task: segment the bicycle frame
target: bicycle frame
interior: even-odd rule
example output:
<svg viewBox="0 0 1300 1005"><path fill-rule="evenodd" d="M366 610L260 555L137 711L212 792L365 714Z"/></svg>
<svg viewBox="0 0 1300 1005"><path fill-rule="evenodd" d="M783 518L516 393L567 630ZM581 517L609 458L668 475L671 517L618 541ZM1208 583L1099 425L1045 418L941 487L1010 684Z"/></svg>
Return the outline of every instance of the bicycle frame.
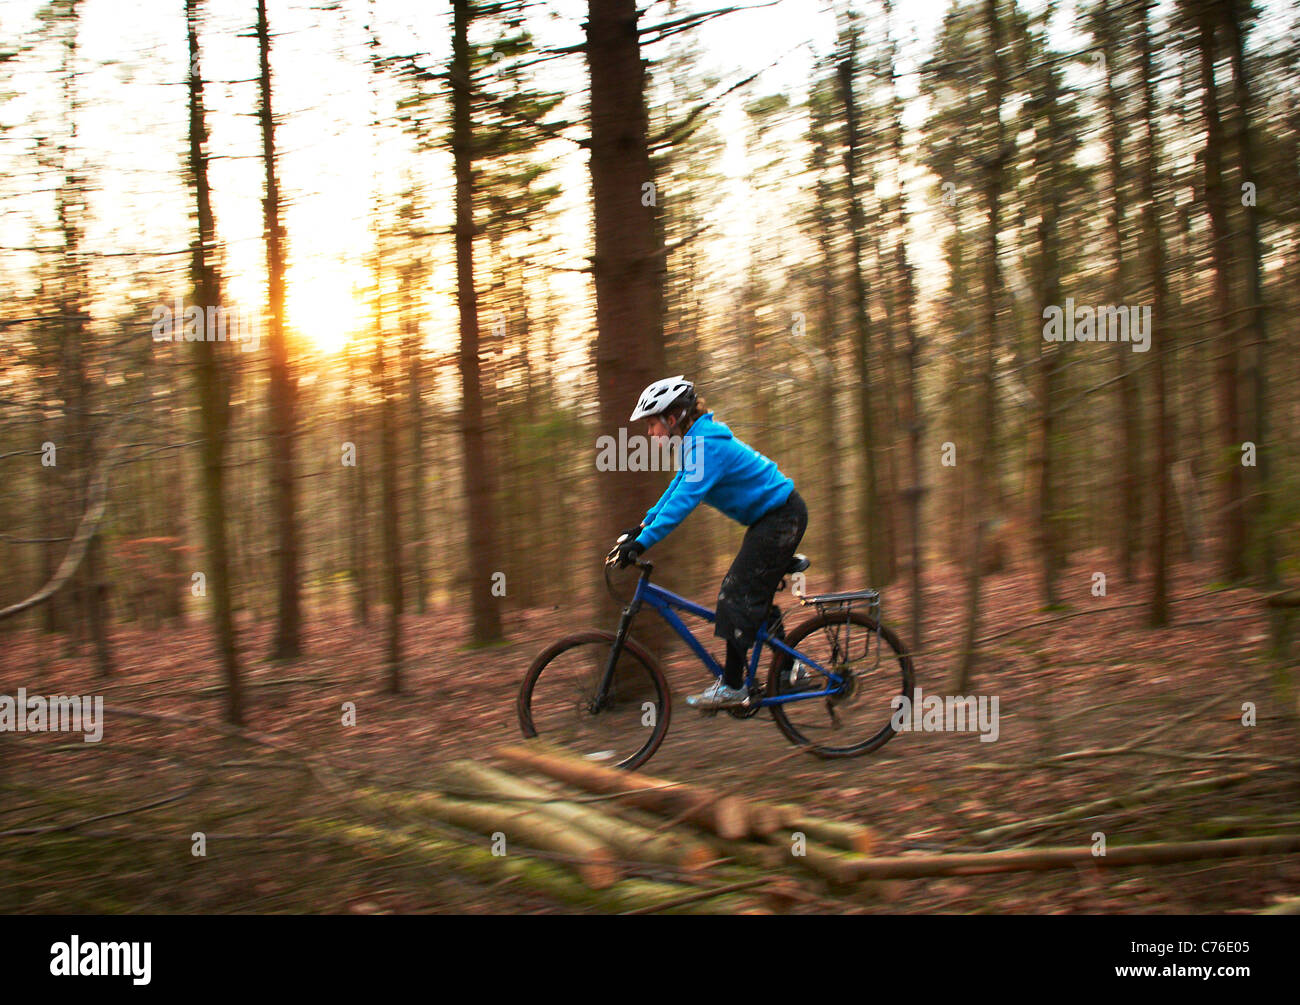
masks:
<svg viewBox="0 0 1300 1005"><path fill-rule="evenodd" d="M637 561L636 566L642 570L634 595L623 611L597 700L597 709L603 704L613 677L613 672L633 620L643 605L649 605L664 619L717 679L723 676L723 669L678 615L677 609L712 624L716 619L715 612L648 581L654 564ZM753 687L763 646L781 651L823 675L831 684L824 690L802 692L788 695L764 696L759 703L761 708L793 701L831 696L837 693L843 679L780 640L767 635L766 621L759 627L750 657L744 684L747 690Z"/></svg>

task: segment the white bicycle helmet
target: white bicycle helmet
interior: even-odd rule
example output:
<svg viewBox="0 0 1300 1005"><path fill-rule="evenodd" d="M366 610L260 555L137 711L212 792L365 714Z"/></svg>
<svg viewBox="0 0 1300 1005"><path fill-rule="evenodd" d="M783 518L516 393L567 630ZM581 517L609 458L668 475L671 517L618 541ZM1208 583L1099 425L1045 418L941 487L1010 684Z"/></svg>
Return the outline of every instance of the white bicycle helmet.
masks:
<svg viewBox="0 0 1300 1005"><path fill-rule="evenodd" d="M679 403L686 405L694 402L694 386L692 382L685 380L683 375L657 380L645 388L629 421L635 422L647 417L658 415Z"/></svg>

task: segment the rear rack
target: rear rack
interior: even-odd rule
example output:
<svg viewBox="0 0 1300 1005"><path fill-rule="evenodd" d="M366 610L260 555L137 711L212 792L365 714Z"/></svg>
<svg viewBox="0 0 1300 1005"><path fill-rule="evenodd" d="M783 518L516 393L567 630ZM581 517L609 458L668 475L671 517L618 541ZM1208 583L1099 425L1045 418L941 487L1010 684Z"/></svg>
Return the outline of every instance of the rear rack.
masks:
<svg viewBox="0 0 1300 1005"><path fill-rule="evenodd" d="M820 608L825 605L851 603L859 601L863 601L873 606L879 606L879 591L871 589L865 590L838 592L804 597L800 597L800 603L804 605L814 605Z"/></svg>
<svg viewBox="0 0 1300 1005"><path fill-rule="evenodd" d="M853 628L851 613L856 604L866 604L871 617L875 622L875 629L868 634L875 637L875 656L871 669L878 669L881 659L881 607L879 590L871 589L829 593L799 598L802 605L812 605L816 607L819 615L826 615L831 611L837 619L842 611L844 620L842 624L836 623L834 628L825 625L822 630L830 638L832 646L832 662L838 662L843 652L845 658L852 653L851 639ZM870 658L870 637L863 657ZM841 644L841 629L844 637Z"/></svg>

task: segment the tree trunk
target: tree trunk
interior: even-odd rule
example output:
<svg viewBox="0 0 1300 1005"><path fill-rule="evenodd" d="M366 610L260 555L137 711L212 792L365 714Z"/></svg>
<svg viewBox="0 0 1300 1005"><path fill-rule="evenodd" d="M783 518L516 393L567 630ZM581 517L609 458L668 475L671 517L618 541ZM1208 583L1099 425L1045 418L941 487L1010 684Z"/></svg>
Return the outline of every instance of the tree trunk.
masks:
<svg viewBox="0 0 1300 1005"><path fill-rule="evenodd" d="M59 300L63 396L65 408L65 440L61 447L65 455L59 467L66 495L65 514L78 514L88 509L92 482L97 465L90 382L87 375L87 275L81 251L87 180L73 169L70 150L76 140L79 112L76 62L80 27L79 0L71 0L62 17L66 21L61 74L67 138L60 146L63 178L58 191L57 213L63 242ZM88 627L100 678L112 675L113 663L108 636L107 585L103 580L103 541L97 533L89 542L85 562L72 577L73 596L69 626L79 644L83 617Z"/></svg>
<svg viewBox="0 0 1300 1005"><path fill-rule="evenodd" d="M983 289L984 341L981 380L983 387L979 424L981 437L975 472L974 530L966 579L967 599L962 645L952 683L954 695L968 692L977 658L976 641L978 634L983 554L989 519L989 499L997 487L995 353L1000 275L998 264L1000 205L1004 151L1003 129L1000 116L1004 86L1000 23L996 0L984 0L984 18L988 36L988 85L985 113L991 126L991 148L987 151L984 183L987 223Z"/></svg>
<svg viewBox="0 0 1300 1005"><path fill-rule="evenodd" d="M1149 566L1151 576L1149 622L1152 627L1162 627L1169 622L1168 580L1170 467L1172 462L1172 423L1166 387L1166 372L1171 348L1165 311L1166 301L1165 252L1156 197L1158 134L1149 14L1151 0L1141 0L1136 28L1139 51L1139 77L1142 82L1142 118L1144 123L1141 176L1142 222L1146 249L1142 259L1147 263L1152 307L1153 376L1156 402L1156 469L1154 473L1156 500Z"/></svg>
<svg viewBox="0 0 1300 1005"><path fill-rule="evenodd" d="M659 197L649 153L644 64L639 49L636 0L589 0L585 48L590 77L590 166L595 232L593 269L596 300L597 333L595 355L601 435L615 435L625 425L643 387L667 375L663 331L665 257L656 220ZM601 517L609 535L638 522L663 489L662 476L652 471L601 472L599 496L603 503ZM670 635L661 623L648 619L638 626L638 636L654 652L662 651ZM602 598L603 609L609 611L611 602Z"/></svg>
<svg viewBox="0 0 1300 1005"><path fill-rule="evenodd" d="M1117 535L1119 567L1125 582L1134 582L1136 572L1135 565L1141 550L1142 496L1140 465L1139 393L1130 343L1116 342L1115 346L1118 396L1120 409L1120 435L1116 444L1117 468L1119 472L1119 505L1116 511L1120 524ZM1123 237L1124 169L1118 61L1109 58L1105 63L1106 89L1104 101L1107 139L1107 171L1110 196L1107 220L1113 258L1109 301L1116 306L1126 304L1126 293ZM1112 0L1101 0L1102 33L1100 40L1105 52L1118 53L1123 43L1114 12L1108 5Z"/></svg>
<svg viewBox="0 0 1300 1005"><path fill-rule="evenodd" d="M401 616L403 604L402 566L400 558L398 488L399 453L397 443L395 412L395 380L386 359L387 334L384 323L382 234L378 234L375 258L375 288L374 327L371 366L373 385L379 395L379 435L381 482L381 537L383 557L383 595L388 607L386 654L389 693L396 694L401 692Z"/></svg>
<svg viewBox="0 0 1300 1005"><path fill-rule="evenodd" d="M923 562L920 528L924 494L923 481L922 442L923 422L919 398L920 345L914 313L916 296L912 268L907 257L908 220L902 175L903 151L902 102L897 86L896 47L890 26L892 19L892 0L885 0L886 30L889 40L891 143L895 166L896 204L894 261L899 291L897 296L898 316L907 364L907 386L902 396L901 427L908 437L910 483L904 494L907 507L910 563L911 646L914 651L922 650L923 596L921 582Z"/></svg>
<svg viewBox="0 0 1300 1005"><path fill-rule="evenodd" d="M265 0L258 0L256 29L259 42L260 74L260 98L259 111L266 193L263 201L268 280L267 308L269 368L268 381L270 432L271 484L275 517L274 546L278 605L276 629L270 655L272 660L294 660L301 656L301 625L298 534L296 522L296 490L294 470L296 390L290 371L285 324L285 237L280 218L270 67L270 33Z"/></svg>
<svg viewBox="0 0 1300 1005"><path fill-rule="evenodd" d="M1257 454L1250 522L1253 540L1258 550L1258 566L1263 585L1274 588L1278 581L1277 558L1270 505L1268 421L1267 379L1268 335L1261 265L1262 254L1257 207L1252 199L1245 207L1246 235L1245 251L1250 305L1250 330L1253 335L1253 350L1247 354L1248 393L1252 396L1253 436ZM1252 92L1245 59L1244 42L1249 5L1241 0L1231 0L1231 10L1226 21L1233 77L1237 158L1240 180L1257 185L1253 141L1251 136Z"/></svg>
<svg viewBox="0 0 1300 1005"><path fill-rule="evenodd" d="M350 514L349 549L353 588L352 595L354 616L361 625L369 625L369 559L366 479L361 474L361 465L369 460L365 433L367 424L366 412L359 402L353 388L358 378L353 346L345 347L347 361L344 395L345 407L348 417L348 429L354 449L354 465L346 469L350 478L349 507Z"/></svg>
<svg viewBox="0 0 1300 1005"><path fill-rule="evenodd" d="M1056 607L1059 603L1057 588L1059 546L1056 540L1059 523L1055 514L1057 503L1054 488L1056 477L1053 461L1055 411L1058 403L1057 387L1060 364L1059 344L1039 338L1039 427L1034 448L1034 459L1038 474L1035 521L1037 526L1043 602L1047 607ZM1059 212L1054 185L1054 170L1058 163L1057 78L1054 66L1042 68L1042 99L1046 107L1046 143L1039 146L1036 190L1042 194L1038 232L1040 263L1040 301L1043 306L1061 304Z"/></svg>
<svg viewBox="0 0 1300 1005"><path fill-rule="evenodd" d="M230 421L229 375L217 349L224 343L204 339L194 343L196 382L199 400L204 520L208 562L207 590L212 612L214 639L225 677L226 720L238 726L243 722L242 692L233 614L226 525L224 460ZM208 317L210 308L220 308L220 281L212 257L215 253L215 230L207 172L206 129L198 33L201 0L185 0L190 69L189 84L189 171L195 200L198 231L191 251L191 277L196 305Z"/></svg>
<svg viewBox="0 0 1300 1005"><path fill-rule="evenodd" d="M852 258L850 275L853 307L854 346L858 385L859 429L864 460L864 475L859 506L859 518L862 522L867 578L869 583L882 584L887 571L878 528L883 526L878 483L874 401L871 372L871 329L863 264L865 221L859 192L860 162L860 142L854 88L857 55L853 46L847 58L837 64L837 83L845 110L847 146L844 153Z"/></svg>
<svg viewBox="0 0 1300 1005"><path fill-rule="evenodd" d="M374 318L371 372L373 386L379 397L379 438L381 497L382 595L388 609L386 640L387 690L391 695L401 693L401 622L403 594L398 487L400 463L396 426L396 375L387 358L389 332L386 321L384 291L387 233L383 218L383 196L376 184L374 210ZM383 68L379 60L379 42L372 22L370 29L372 96L375 108L374 131L377 136L381 130L379 86Z"/></svg>
<svg viewBox="0 0 1300 1005"><path fill-rule="evenodd" d="M394 695L401 692L401 617L403 605L403 593L401 551L399 536L398 474L400 462L396 429L396 401L395 380L385 358L386 333L383 326L382 297L382 257L376 257L376 337L373 353L373 377L381 397L380 412L382 463L382 532L384 559L385 593L389 612L387 638L388 691Z"/></svg>
<svg viewBox="0 0 1300 1005"><path fill-rule="evenodd" d="M415 590L415 614L426 614L428 590L425 497L425 459L423 391L424 377L424 355L416 312L415 296L417 287L415 274L408 274L405 286L403 356L406 365L409 436L410 508L412 523L412 571Z"/></svg>
<svg viewBox="0 0 1300 1005"><path fill-rule="evenodd" d="M498 541L496 473L488 446L481 377L480 340L477 293L474 281L474 194L473 183L474 141L471 114L473 91L468 31L472 16L470 0L453 0L453 51L450 76L452 96L452 140L456 184L455 207L455 234L460 345L459 356L462 396L461 429L466 487L466 519L469 525L469 570L473 639L478 645L499 641L502 636L499 602L493 595L493 576L501 570Z"/></svg>
<svg viewBox="0 0 1300 1005"><path fill-rule="evenodd" d="M1214 68L1217 56L1216 29L1220 11L1207 5L1199 10L1197 24L1202 110L1206 132L1204 155L1204 198L1210 223L1214 294L1211 309L1216 316L1210 328L1217 331L1220 350L1217 356L1216 378L1219 413L1219 441L1215 469L1223 488L1219 543L1219 566L1223 577L1231 582L1245 577L1245 527L1241 424L1239 392L1239 326L1233 316L1230 277L1231 238L1228 230L1227 207L1222 177L1223 133Z"/></svg>
<svg viewBox="0 0 1300 1005"><path fill-rule="evenodd" d="M809 100L811 154L810 165L815 173L815 195L812 217L818 254L815 285L819 301L819 336L817 344L822 364L818 369L818 378L824 387L818 403L819 433L815 440L817 450L823 456L825 533L831 590L843 590L846 565L844 517L840 491L846 454L835 435L839 420L838 348L836 251L834 246L836 195L831 159L833 142L833 118L832 93L820 82L814 84Z"/></svg>

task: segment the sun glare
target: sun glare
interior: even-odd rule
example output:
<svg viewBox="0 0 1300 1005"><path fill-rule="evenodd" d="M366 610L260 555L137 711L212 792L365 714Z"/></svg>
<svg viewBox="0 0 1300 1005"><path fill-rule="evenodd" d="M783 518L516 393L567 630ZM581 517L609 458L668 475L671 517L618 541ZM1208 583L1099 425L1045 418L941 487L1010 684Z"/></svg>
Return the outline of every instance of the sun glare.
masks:
<svg viewBox="0 0 1300 1005"><path fill-rule="evenodd" d="M365 307L354 298L351 281L343 275L331 273L311 276L306 282L293 284L288 307L288 319L291 327L300 337L310 342L320 351L332 354L340 351L361 326Z"/></svg>

